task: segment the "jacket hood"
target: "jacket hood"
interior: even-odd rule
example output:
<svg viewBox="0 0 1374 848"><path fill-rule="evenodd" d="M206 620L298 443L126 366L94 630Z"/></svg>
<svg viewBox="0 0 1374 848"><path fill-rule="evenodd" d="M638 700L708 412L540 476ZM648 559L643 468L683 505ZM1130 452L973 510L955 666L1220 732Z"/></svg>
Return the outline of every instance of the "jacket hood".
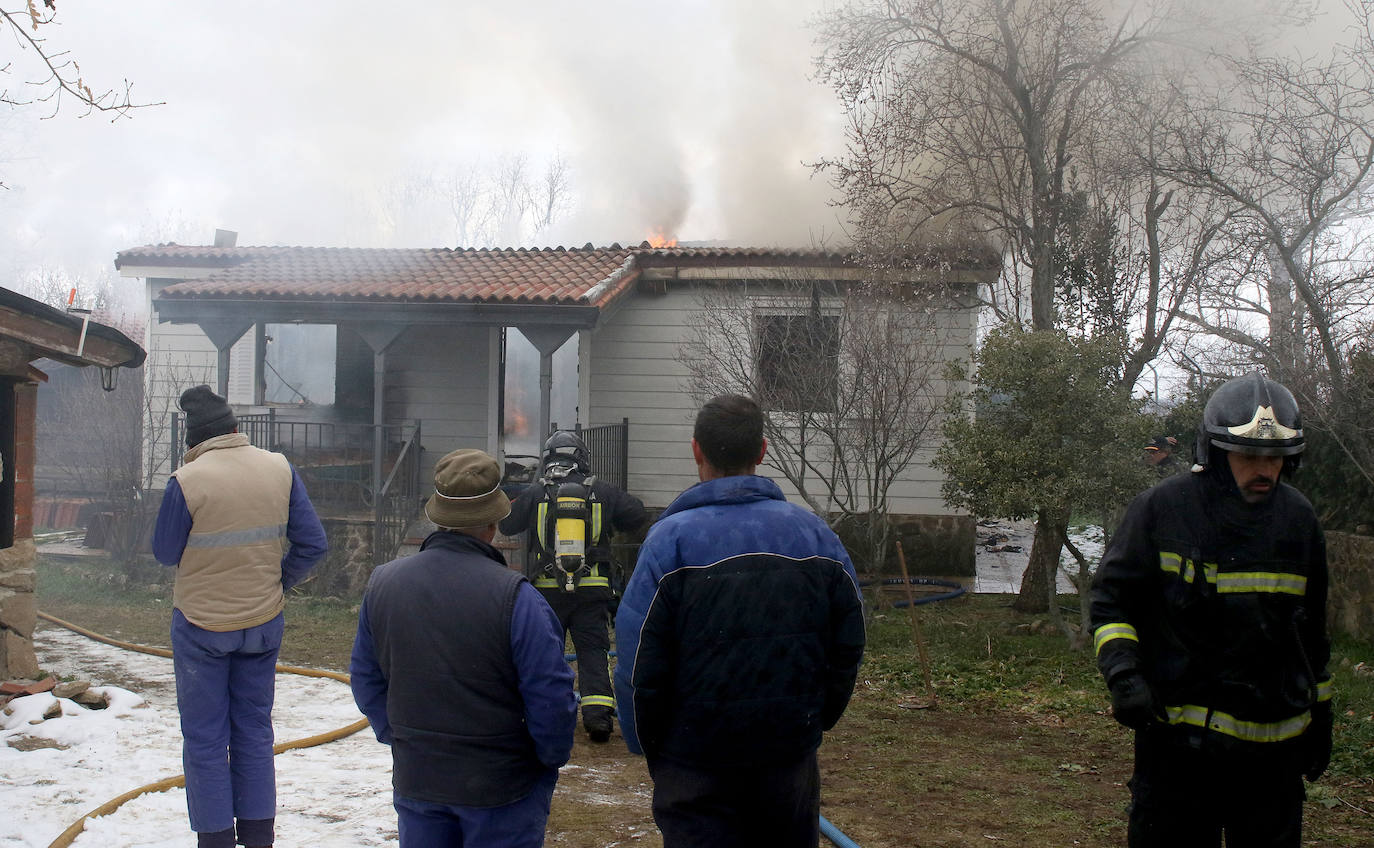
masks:
<svg viewBox="0 0 1374 848"><path fill-rule="evenodd" d="M738 475L700 482L681 493L661 514L660 519L687 510L709 505L746 503L769 499L783 501L785 497L776 483L767 478L755 475Z"/></svg>

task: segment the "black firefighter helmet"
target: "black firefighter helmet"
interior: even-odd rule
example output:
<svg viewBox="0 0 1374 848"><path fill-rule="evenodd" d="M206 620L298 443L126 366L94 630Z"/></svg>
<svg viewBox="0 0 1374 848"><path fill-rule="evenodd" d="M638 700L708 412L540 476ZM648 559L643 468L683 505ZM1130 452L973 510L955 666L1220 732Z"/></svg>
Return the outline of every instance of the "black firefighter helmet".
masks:
<svg viewBox="0 0 1374 848"><path fill-rule="evenodd" d="M1291 458L1285 465L1290 470L1296 468L1298 455L1306 448L1298 405L1290 391L1279 383L1264 377L1257 371L1226 382L1216 389L1206 403L1195 449L1196 461L1201 465L1212 465L1212 448L1224 451Z"/></svg>
<svg viewBox="0 0 1374 848"><path fill-rule="evenodd" d="M546 440L543 450L543 460L545 467L556 465L572 466L584 474L590 473L590 453L586 445L577 434L571 431L559 430L554 433Z"/></svg>

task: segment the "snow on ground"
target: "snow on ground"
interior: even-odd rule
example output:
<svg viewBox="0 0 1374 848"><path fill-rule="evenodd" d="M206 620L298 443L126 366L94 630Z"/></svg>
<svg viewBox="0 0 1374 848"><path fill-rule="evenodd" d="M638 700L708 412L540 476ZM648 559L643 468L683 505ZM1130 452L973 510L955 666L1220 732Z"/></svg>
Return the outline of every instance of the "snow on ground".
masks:
<svg viewBox="0 0 1374 848"><path fill-rule="evenodd" d="M88 710L64 700L62 717L28 725L34 709L39 716L54 700L50 693L11 701L17 708L0 729L0 796L4 797L5 825L0 831L0 848L44 848L82 815L127 791L181 773L180 737L171 660L117 649L64 630L44 629L34 635L40 666L56 674L77 676L97 682L118 681L107 710ZM367 731L318 747L290 751L276 757L278 796L277 828L283 844L381 846L396 843L395 813L390 801L390 752ZM74 847L125 846L144 848L189 848L196 843L187 823L184 790L178 788L133 799L111 815L88 820ZM337 681L279 674L273 720L278 743L342 728L360 718L346 685ZM19 736L36 737L26 747L47 740L67 747L21 751L7 743Z"/></svg>
<svg viewBox="0 0 1374 848"><path fill-rule="evenodd" d="M996 520L992 521L980 521L976 529L978 542L975 551L976 572L973 591L979 593L999 593L1014 594L1020 591L1021 579L1027 565L1034 534L1034 522L1030 520L1016 521ZM1069 536L1091 565L1095 566L1102 554L1104 546L1102 529L1096 526L1070 527ZM1066 548L1061 553L1061 568L1058 574L1058 590L1062 593L1072 593L1077 591L1068 576L1069 572L1077 576L1079 565ZM983 543L993 535L1006 538L994 547L1012 547L1020 550L991 550Z"/></svg>

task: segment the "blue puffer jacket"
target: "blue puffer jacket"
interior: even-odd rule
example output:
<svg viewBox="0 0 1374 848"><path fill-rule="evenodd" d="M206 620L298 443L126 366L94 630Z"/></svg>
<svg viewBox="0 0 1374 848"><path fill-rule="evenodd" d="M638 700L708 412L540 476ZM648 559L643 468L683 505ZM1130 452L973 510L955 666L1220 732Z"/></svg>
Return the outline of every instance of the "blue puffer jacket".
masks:
<svg viewBox="0 0 1374 848"><path fill-rule="evenodd" d="M775 483L759 476L734 476L699 483L676 498L649 532L617 613L618 664L614 680L622 730L630 751L707 768L794 760L819 746L823 731L833 726L846 708L856 679L865 640L861 597L854 568L840 541L820 518L786 501Z"/></svg>

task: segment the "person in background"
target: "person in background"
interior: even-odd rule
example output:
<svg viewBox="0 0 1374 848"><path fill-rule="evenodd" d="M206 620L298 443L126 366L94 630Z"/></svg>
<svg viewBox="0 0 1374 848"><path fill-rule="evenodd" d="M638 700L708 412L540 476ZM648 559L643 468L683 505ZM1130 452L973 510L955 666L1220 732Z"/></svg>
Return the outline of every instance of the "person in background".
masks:
<svg viewBox="0 0 1374 848"><path fill-rule="evenodd" d="M570 633L576 654L583 724L592 742L607 742L612 731L615 709L609 666L611 606L615 596L611 580L613 565L610 543L614 532L635 532L648 521L642 501L591 474L591 453L576 432L557 431L545 442L540 478L515 499L509 516L499 524L501 533L512 536L528 530L526 574L555 612L565 633Z"/></svg>
<svg viewBox="0 0 1374 848"><path fill-rule="evenodd" d="M523 576L507 567L503 556L491 543L511 504L501 487L497 460L479 450L457 450L441 458L435 467L435 492L425 506L426 515L439 529L424 540L419 553L381 565L372 574L361 605L350 667L353 697L381 742L392 746L392 777L401 848L535 848L541 846L559 769L569 759L577 720L572 670L564 658L564 637L554 612Z"/></svg>
<svg viewBox="0 0 1374 848"><path fill-rule="evenodd" d="M1159 477L1167 477L1175 473L1180 468L1173 454L1178 444L1177 439L1171 436L1157 436L1144 449L1145 462L1154 468Z"/></svg>
<svg viewBox="0 0 1374 848"><path fill-rule="evenodd" d="M1135 731L1135 769L1130 784L1128 842L1131 848L1184 848L1225 844L1234 848L1299 848L1305 776L1314 781L1326 770L1331 754L1333 718L1326 612L1328 581L1324 536L1310 502L1281 478L1294 470L1305 445L1298 405L1286 387L1255 373L1223 383L1208 399L1198 431L1195 473L1170 476L1134 499L1103 557L1091 589L1091 615L1099 668L1109 689L1114 718Z"/></svg>
<svg viewBox="0 0 1374 848"><path fill-rule="evenodd" d="M276 801L272 723L276 662L284 632L284 592L301 581L327 551L327 539L300 477L283 455L256 448L237 429L237 421L227 402L204 384L185 390L178 403L185 413L188 451L166 485L151 544L157 561L176 568L171 634L189 818L200 848L233 848L236 843L256 848L273 844Z"/></svg>
<svg viewBox="0 0 1374 848"><path fill-rule="evenodd" d="M679 495L649 531L617 614L619 661L615 674L621 728L630 752L644 754L653 782L653 814L667 848L757 846L811 848L819 842L819 776L817 753L823 733L838 722L852 694L865 644L862 602L855 569L839 539L821 518L787 501L775 483L754 473L766 450L761 409L752 399L725 394L706 403L697 414L691 446L700 482Z"/></svg>

